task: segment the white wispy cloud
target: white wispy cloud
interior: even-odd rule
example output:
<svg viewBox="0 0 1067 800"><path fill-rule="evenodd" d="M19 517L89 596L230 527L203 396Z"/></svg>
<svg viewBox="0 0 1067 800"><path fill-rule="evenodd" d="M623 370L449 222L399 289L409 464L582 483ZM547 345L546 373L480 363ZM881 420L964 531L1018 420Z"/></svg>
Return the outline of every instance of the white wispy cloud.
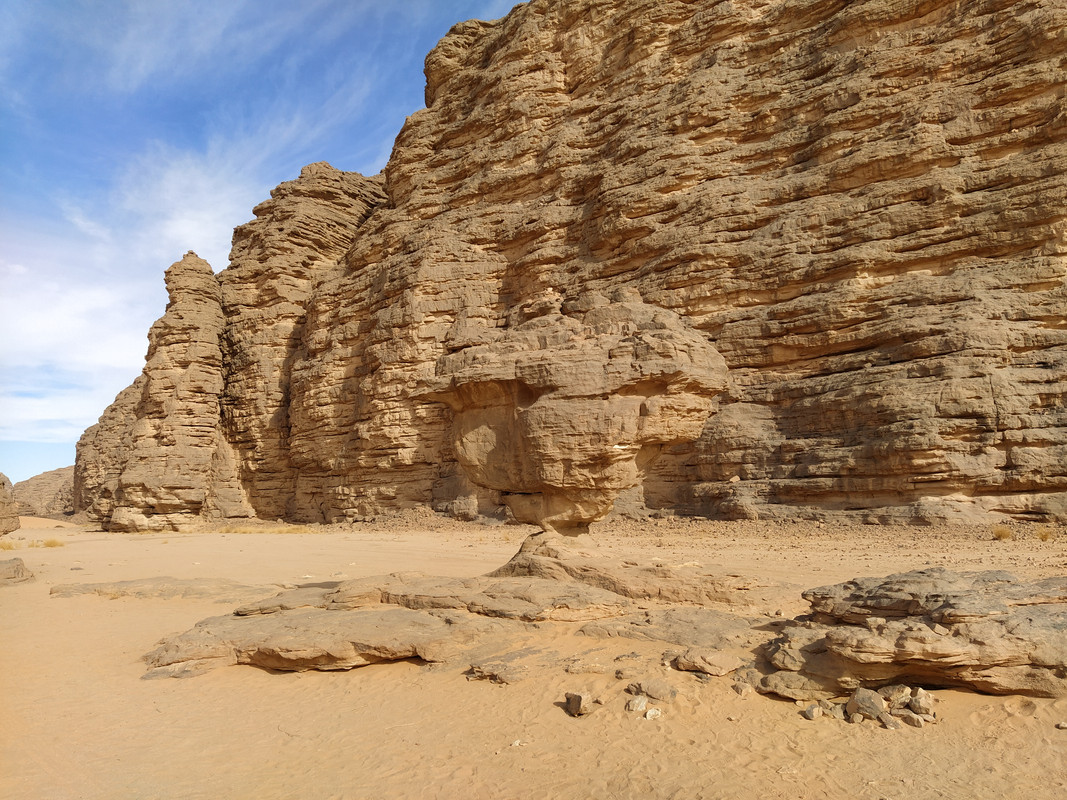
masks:
<svg viewBox="0 0 1067 800"><path fill-rule="evenodd" d="M324 159L341 168L375 172L383 166L406 114L415 110L421 97L421 64L428 47L454 23L467 17L496 18L510 11L512 0L401 0L306 0L300 3L277 0L116 0L109 2L10 0L0 5L0 111L8 140L0 154L7 198L0 196L0 431L0 442L72 442L142 369L147 329L165 308L164 269L192 249L219 270L226 266L233 228L252 218L252 210L278 182L295 178L303 164Z"/></svg>

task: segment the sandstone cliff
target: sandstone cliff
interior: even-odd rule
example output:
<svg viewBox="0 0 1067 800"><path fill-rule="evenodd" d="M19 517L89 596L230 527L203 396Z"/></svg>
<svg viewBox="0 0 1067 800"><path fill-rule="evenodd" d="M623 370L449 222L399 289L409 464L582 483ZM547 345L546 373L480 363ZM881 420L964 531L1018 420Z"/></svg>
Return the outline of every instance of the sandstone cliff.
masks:
<svg viewBox="0 0 1067 800"><path fill-rule="evenodd" d="M633 506L728 518L850 514L873 520L1067 518L1067 8L1057 0L865 0L737 0L532 0L499 21L457 24L426 59L426 108L408 118L382 176L368 179L317 164L277 190L236 233L230 267L215 278L199 267L201 317L154 342L144 374L83 438L78 457L77 502L115 529L180 526L203 516L258 516L335 521L423 503L465 515L513 512L551 527L583 526L604 515L621 492ZM598 328L586 298L622 292L636 317L612 330ZM637 424L660 402L664 411L646 430L676 429L668 435L639 433ZM194 365L199 376L183 391L175 369Z"/></svg>
<svg viewBox="0 0 1067 800"><path fill-rule="evenodd" d="M73 485L74 467L70 466L42 473L13 485L12 492L21 515L47 517L73 514Z"/></svg>
<svg viewBox="0 0 1067 800"><path fill-rule="evenodd" d="M11 490L13 486L6 476L0 473L0 536L20 528L20 522L16 504Z"/></svg>

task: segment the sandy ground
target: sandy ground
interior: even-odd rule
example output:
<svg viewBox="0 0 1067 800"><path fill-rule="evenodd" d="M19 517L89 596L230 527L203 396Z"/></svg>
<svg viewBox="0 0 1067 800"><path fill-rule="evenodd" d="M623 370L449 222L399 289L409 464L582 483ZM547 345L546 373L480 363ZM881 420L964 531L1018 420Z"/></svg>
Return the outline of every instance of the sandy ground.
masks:
<svg viewBox="0 0 1067 800"><path fill-rule="evenodd" d="M0 798L495 798L1067 798L1067 732L1054 727L1067 719L1067 700L994 697L939 689L941 724L897 731L801 717L795 704L763 697L739 698L726 678L701 682L689 674L671 673L683 694L655 721L627 711L614 675L548 670L536 678L505 686L465 679L463 669L402 662L335 673L280 673L229 666L192 679L144 681L142 657L159 639L233 607L208 601L48 596L52 585L152 577L223 577L251 583L292 584L409 570L457 576L482 574L507 560L531 528L472 526L425 517L332 531L117 535L27 517L0 558L22 557L36 581L0 588ZM1023 578L1067 574L1067 530L1041 542L1031 527L1019 526L1012 541L995 541L988 530L709 523L657 522L602 525L598 533L610 553L641 560L698 561L735 573L794 584L801 588L932 565L969 569L1008 569ZM560 706L566 691L601 690L609 701L590 717L570 718ZM552 644L561 664L576 653L595 662L598 642L562 635ZM805 611L803 600L790 590L777 603L788 616Z"/></svg>

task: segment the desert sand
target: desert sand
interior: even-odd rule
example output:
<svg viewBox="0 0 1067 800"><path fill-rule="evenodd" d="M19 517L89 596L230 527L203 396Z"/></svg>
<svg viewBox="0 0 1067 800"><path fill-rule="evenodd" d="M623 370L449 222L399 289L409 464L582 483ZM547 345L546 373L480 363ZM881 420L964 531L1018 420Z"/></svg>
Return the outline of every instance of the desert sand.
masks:
<svg viewBox="0 0 1067 800"><path fill-rule="evenodd" d="M0 798L633 798L1057 798L1067 796L1067 729L1067 699L986 696L958 690L938 690L940 724L897 730L802 717L795 703L758 695L738 696L727 677L704 680L663 667L663 673L681 692L654 721L624 709L627 697L611 663L598 664L604 642L558 633L534 674L507 686L466 677L462 666L398 662L339 672L280 673L244 666L225 667L190 679L143 680L145 655L161 637L188 629L201 619L226 613L237 604L207 599L155 599L49 596L53 585L155 577L224 578L252 584L294 585L406 570L453 576L477 576L506 562L533 527L479 526L422 514L341 528L260 527L185 534L112 534L43 519L23 518L2 558L21 557L37 579L0 588L0 716ZM653 520L600 523L593 530L609 553L642 561L702 562L733 573L791 584L764 613L792 616L807 610L799 590L842 580L937 565L963 569L1005 569L1027 579L1067 573L1067 532L1061 527L1045 542L1029 526L1015 526L1012 540L996 540L987 527L932 528ZM587 690L600 694L605 703L589 716L570 718L561 707L566 692Z"/></svg>

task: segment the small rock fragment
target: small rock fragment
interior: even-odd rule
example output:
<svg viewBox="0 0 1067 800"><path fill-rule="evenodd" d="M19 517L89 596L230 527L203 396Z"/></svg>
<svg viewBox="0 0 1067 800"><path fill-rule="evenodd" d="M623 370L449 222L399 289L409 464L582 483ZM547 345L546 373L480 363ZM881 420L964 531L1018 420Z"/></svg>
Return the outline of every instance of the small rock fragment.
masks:
<svg viewBox="0 0 1067 800"><path fill-rule="evenodd" d="M899 721L887 711L884 711L879 714L877 718L884 728L892 730L900 729L902 727Z"/></svg>
<svg viewBox="0 0 1067 800"><path fill-rule="evenodd" d="M631 698L626 705L626 710L630 712L643 712L646 710L648 698L643 695L638 695Z"/></svg>
<svg viewBox="0 0 1067 800"><path fill-rule="evenodd" d="M823 709L817 704L812 704L800 712L802 717L808 720L813 720L817 719L823 715Z"/></svg>
<svg viewBox="0 0 1067 800"><path fill-rule="evenodd" d="M825 715L841 721L846 721L846 716L844 704L834 702L827 700L820 700L819 705Z"/></svg>
<svg viewBox="0 0 1067 800"><path fill-rule="evenodd" d="M848 722L852 724L858 724L862 723L865 718L862 714L858 713L853 713L848 716Z"/></svg>
<svg viewBox="0 0 1067 800"><path fill-rule="evenodd" d="M734 671L743 666L745 662L736 656L718 651L700 651L692 649L685 653L674 657L670 664L676 669L682 671L697 672L716 677L722 676Z"/></svg>
<svg viewBox="0 0 1067 800"><path fill-rule="evenodd" d="M627 692L634 695L645 695L652 699L669 702L677 697L678 691L675 687L663 680L656 678L646 678L646 679L632 683L626 688Z"/></svg>
<svg viewBox="0 0 1067 800"><path fill-rule="evenodd" d="M733 691L743 699L746 699L752 695L755 691L752 685L747 683L735 682L732 686Z"/></svg>
<svg viewBox="0 0 1067 800"><path fill-rule="evenodd" d="M906 685L897 684L879 688L878 693L884 698L889 708L893 709L906 707L912 698L912 689Z"/></svg>
<svg viewBox="0 0 1067 800"><path fill-rule="evenodd" d="M565 700L565 709L568 714L575 717L586 715L590 713L594 710L594 698L591 693L566 693Z"/></svg>
<svg viewBox="0 0 1067 800"><path fill-rule="evenodd" d="M935 696L920 687L914 690L911 698L907 704L908 708L913 712L920 715L934 713Z"/></svg>
<svg viewBox="0 0 1067 800"><path fill-rule="evenodd" d="M919 715L907 709L896 709L891 712L893 716L908 725L913 727L920 728L924 727L925 723L924 719Z"/></svg>
<svg viewBox="0 0 1067 800"><path fill-rule="evenodd" d="M0 561L0 585L13 584L33 580L34 576L32 572L26 568L22 558L14 558L9 560Z"/></svg>
<svg viewBox="0 0 1067 800"><path fill-rule="evenodd" d="M1067 721L1061 721L1061 722L1056 723L1055 728L1059 730L1067 730Z"/></svg>
<svg viewBox="0 0 1067 800"><path fill-rule="evenodd" d="M662 710L656 707L653 707L648 709L645 713L644 718L648 720L659 719L662 715Z"/></svg>

